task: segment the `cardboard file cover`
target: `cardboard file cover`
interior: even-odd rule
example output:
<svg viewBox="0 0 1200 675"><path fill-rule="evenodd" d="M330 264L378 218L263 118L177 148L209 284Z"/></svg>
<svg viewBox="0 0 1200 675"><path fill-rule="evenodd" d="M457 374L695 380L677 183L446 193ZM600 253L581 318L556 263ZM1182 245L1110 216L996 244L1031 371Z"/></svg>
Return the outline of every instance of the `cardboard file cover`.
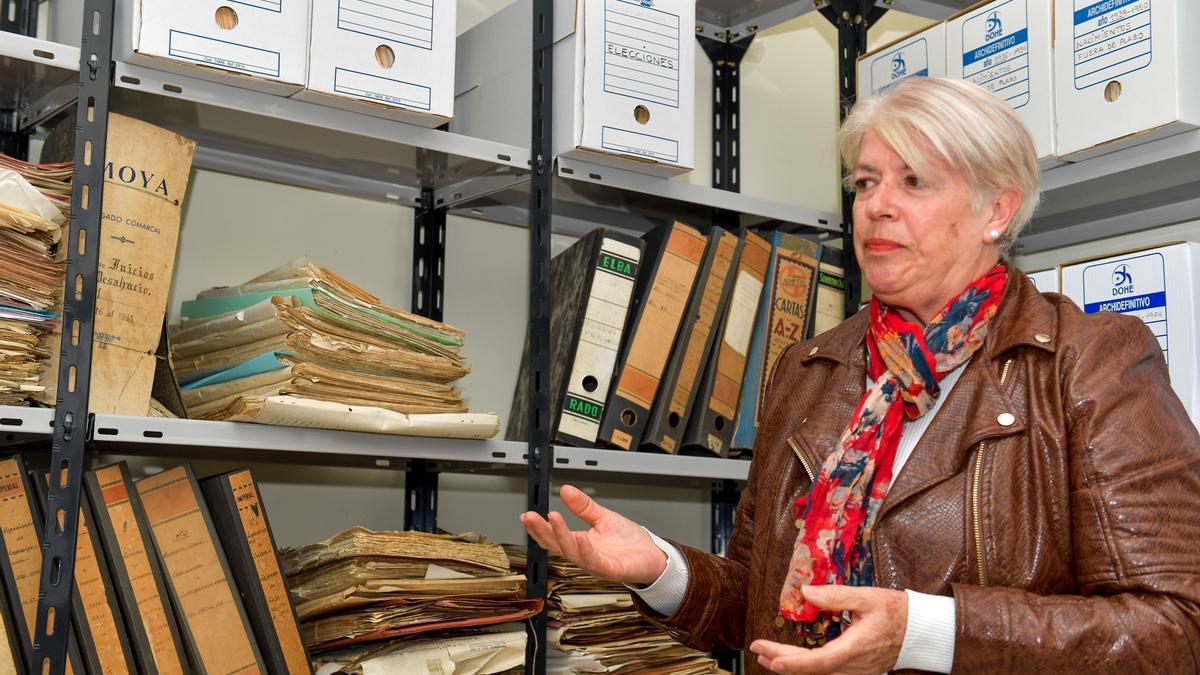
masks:
<svg viewBox="0 0 1200 675"><path fill-rule="evenodd" d="M7 675L25 675L26 671L25 664L7 597L9 592L5 586L4 575L0 573L0 674Z"/></svg>
<svg viewBox="0 0 1200 675"><path fill-rule="evenodd" d="M813 328L809 337L819 335L841 323L845 318L845 302L846 286L841 251L824 245L821 250L821 261L818 273L815 308L812 313Z"/></svg>
<svg viewBox="0 0 1200 675"><path fill-rule="evenodd" d="M635 312L627 328L617 372L616 385L604 414L599 437L600 443L627 450L636 450L640 445L668 358L693 289L706 244L704 234L682 223L676 223L654 229L645 236L648 264L635 292Z"/></svg>
<svg viewBox="0 0 1200 675"><path fill-rule="evenodd" d="M688 421L683 445L704 447L721 456L727 456L733 433L752 332L757 313L771 251L770 242L748 231L744 236L732 289L722 313L719 330L697 391L697 404Z"/></svg>
<svg viewBox="0 0 1200 675"><path fill-rule="evenodd" d="M189 465L182 465L139 480L135 485L144 507L172 603L176 607L189 657L199 671L212 673L242 673L261 672L265 669L201 492Z"/></svg>
<svg viewBox="0 0 1200 675"><path fill-rule="evenodd" d="M740 251L741 239L735 234L714 226L708 235L709 241L695 287L653 408L644 443L671 453L677 452L681 445L689 412L694 406L702 364L708 359L713 343L720 311L731 289L734 276L731 272Z"/></svg>
<svg viewBox="0 0 1200 675"><path fill-rule="evenodd" d="M189 672L183 645L150 535L150 528L126 464L122 462L85 473L84 484L93 513L95 525L107 557L136 662L140 672L164 674Z"/></svg>
<svg viewBox="0 0 1200 675"><path fill-rule="evenodd" d="M556 443L583 446L595 446L612 381L642 259L643 242L638 238L598 227L551 261L551 283L554 300L551 318L550 363L551 440ZM528 344L523 357L506 435L509 440L528 441Z"/></svg>
<svg viewBox="0 0 1200 675"><path fill-rule="evenodd" d="M213 524L225 553L268 672L281 675L311 673L310 660L300 636L297 617L282 574L277 549L256 481L247 468L201 480L200 484L208 505Z"/></svg>
<svg viewBox="0 0 1200 675"><path fill-rule="evenodd" d="M3 579L12 623L26 664L33 663L33 649L42 564L41 541L42 524L36 518L35 497L23 462L18 455L0 460L0 562L0 575ZM66 673L82 675L86 672L81 662L74 631L69 628Z"/></svg>
<svg viewBox="0 0 1200 675"><path fill-rule="evenodd" d="M742 390L732 448L748 450L753 448L756 433L758 416L776 360L786 347L807 337L817 286L817 272L820 256L820 244L794 235L776 232L772 236L772 256L756 322Z"/></svg>
<svg viewBox="0 0 1200 675"><path fill-rule="evenodd" d="M74 575L75 585L71 617L80 645L80 653L88 673L115 675L134 671L134 661L117 597L117 593L100 540L92 522L93 518L85 491L81 491ZM36 471L30 473L30 480L39 510L39 517L44 519L48 492L48 474Z"/></svg>

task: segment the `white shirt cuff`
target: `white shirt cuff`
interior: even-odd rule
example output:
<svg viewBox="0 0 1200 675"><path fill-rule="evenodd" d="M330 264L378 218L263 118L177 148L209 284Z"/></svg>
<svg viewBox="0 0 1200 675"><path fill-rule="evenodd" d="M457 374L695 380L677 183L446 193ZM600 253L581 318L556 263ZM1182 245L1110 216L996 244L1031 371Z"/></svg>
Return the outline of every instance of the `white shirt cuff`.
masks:
<svg viewBox="0 0 1200 675"><path fill-rule="evenodd" d="M638 595L645 603L659 614L665 616L672 616L682 603L689 582L689 571L683 554L677 548L648 530L646 530L656 546L667 555L667 565L660 577L652 584L644 588L637 588L626 583L626 587Z"/></svg>
<svg viewBox="0 0 1200 675"><path fill-rule="evenodd" d="M956 607L953 597L930 595L908 590L907 628L899 655L894 670L913 669L950 674L953 663L956 632Z"/></svg>

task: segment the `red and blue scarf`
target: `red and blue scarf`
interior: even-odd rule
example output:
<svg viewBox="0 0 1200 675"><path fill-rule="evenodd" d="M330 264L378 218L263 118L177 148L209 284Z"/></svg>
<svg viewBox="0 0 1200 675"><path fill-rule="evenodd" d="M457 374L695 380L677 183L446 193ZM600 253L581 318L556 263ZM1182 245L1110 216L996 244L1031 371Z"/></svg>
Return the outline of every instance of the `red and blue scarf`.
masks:
<svg viewBox="0 0 1200 675"><path fill-rule="evenodd" d="M796 501L793 518L799 527L789 570L780 597L780 616L797 623L797 631L810 646L838 636L844 616L823 611L803 599L801 586L819 584L874 585L871 536L879 510L893 480L893 463L905 423L929 412L940 393L940 382L946 375L968 361L981 346L998 307L1008 279L1007 267L1000 263L953 300L924 328L901 317L899 313L873 298L870 309L870 325L867 338L868 373L873 382L860 401L836 451L826 459L810 492Z"/></svg>

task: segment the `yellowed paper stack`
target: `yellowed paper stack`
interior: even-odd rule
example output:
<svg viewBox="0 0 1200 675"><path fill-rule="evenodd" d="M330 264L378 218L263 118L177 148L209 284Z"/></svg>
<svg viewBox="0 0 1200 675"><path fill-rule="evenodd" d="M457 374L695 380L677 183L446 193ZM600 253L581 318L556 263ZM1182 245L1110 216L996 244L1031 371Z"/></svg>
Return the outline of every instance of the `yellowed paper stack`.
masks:
<svg viewBox="0 0 1200 675"><path fill-rule="evenodd" d="M34 165L0 155L0 405L26 405L45 396L48 381L57 375L52 369L53 355L58 350L65 269L65 232L68 218L71 165Z"/></svg>
<svg viewBox="0 0 1200 675"><path fill-rule="evenodd" d="M551 557L548 568L549 604L548 640L550 649L547 655L548 671L552 673L633 673L704 675L718 673L717 664L709 656L678 643L663 631L643 619L634 607L630 593L623 585L596 579L562 558ZM509 546L508 551L514 567L523 568L526 563L524 550Z"/></svg>
<svg viewBox="0 0 1200 675"><path fill-rule="evenodd" d="M453 383L470 372L460 353L465 334L457 328L383 305L379 299L333 272L301 258L237 286L208 289L181 306L182 322L171 331L172 360L189 416L214 420L237 421L408 435L471 438L489 438L499 431L496 415L469 414L461 392Z"/></svg>
<svg viewBox="0 0 1200 675"><path fill-rule="evenodd" d="M437 535L415 532L376 532L357 526L327 540L280 553L301 626L302 636L322 673L399 673L503 673L523 664L525 644L522 622L541 611L541 601L525 599L525 576L512 570L503 548L473 534ZM422 664L437 664L441 671Z"/></svg>
<svg viewBox="0 0 1200 675"><path fill-rule="evenodd" d="M183 202L188 186L195 147L194 141L144 122L116 114L109 114L98 277L89 404L91 412L145 416L150 411L156 351L160 338L177 249ZM52 356L46 371L45 389L37 399L50 406L54 403L57 380L57 358L60 335L57 331L42 343Z"/></svg>

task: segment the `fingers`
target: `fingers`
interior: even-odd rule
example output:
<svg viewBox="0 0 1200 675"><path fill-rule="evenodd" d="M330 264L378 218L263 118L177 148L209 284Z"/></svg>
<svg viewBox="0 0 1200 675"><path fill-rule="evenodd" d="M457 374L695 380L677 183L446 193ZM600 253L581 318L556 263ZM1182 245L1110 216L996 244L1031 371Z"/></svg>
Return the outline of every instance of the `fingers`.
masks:
<svg viewBox="0 0 1200 675"><path fill-rule="evenodd" d="M602 516L611 513L582 491L570 485L563 485L560 491L560 496L567 507L577 516L590 526L595 526Z"/></svg>
<svg viewBox="0 0 1200 675"><path fill-rule="evenodd" d="M575 534L568 527L562 515L557 512L549 512L549 521L558 546L562 556L574 563L580 564L580 555Z"/></svg>
<svg viewBox="0 0 1200 675"><path fill-rule="evenodd" d="M818 648L810 649L763 640L757 640L751 646L751 651L758 655L758 664L776 673L806 672L818 672L827 673L841 670L857 654L857 647L854 640L847 640L844 636Z"/></svg>
<svg viewBox="0 0 1200 675"><path fill-rule="evenodd" d="M840 585L805 585L801 590L805 600L822 609L832 611L845 611L860 612L865 611L875 606L872 595L877 589L865 587L859 587Z"/></svg>
<svg viewBox="0 0 1200 675"><path fill-rule="evenodd" d="M551 526L545 519L535 512L530 511L521 515L520 519L527 532L539 546L551 553L561 555L556 543L556 539Z"/></svg>

